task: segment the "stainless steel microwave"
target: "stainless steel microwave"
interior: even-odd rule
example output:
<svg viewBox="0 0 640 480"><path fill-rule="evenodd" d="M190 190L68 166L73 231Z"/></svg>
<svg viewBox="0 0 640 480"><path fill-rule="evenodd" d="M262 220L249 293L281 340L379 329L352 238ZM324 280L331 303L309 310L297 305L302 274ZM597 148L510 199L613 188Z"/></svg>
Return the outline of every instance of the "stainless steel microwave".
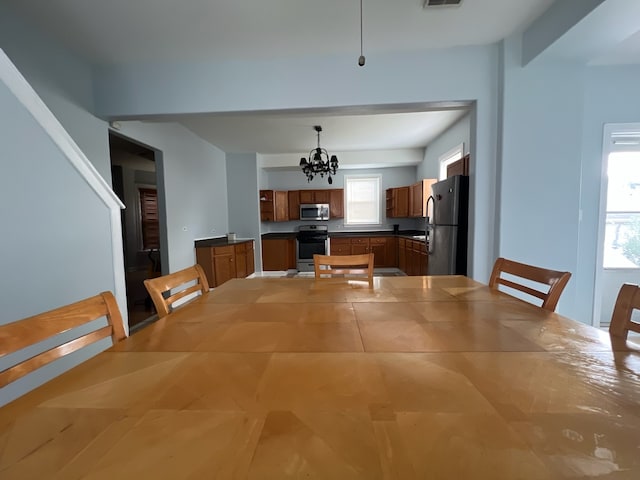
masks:
<svg viewBox="0 0 640 480"><path fill-rule="evenodd" d="M329 204L300 204L300 220L329 220Z"/></svg>

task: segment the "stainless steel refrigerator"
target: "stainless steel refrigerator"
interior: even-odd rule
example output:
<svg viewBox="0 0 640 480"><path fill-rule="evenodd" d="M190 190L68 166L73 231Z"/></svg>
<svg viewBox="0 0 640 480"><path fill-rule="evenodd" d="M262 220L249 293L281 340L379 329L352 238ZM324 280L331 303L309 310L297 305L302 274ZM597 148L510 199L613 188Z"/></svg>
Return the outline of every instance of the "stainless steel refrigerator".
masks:
<svg viewBox="0 0 640 480"><path fill-rule="evenodd" d="M468 221L469 189L469 176L455 175L432 185L432 197L427 201L433 201L432 217L427 217L427 223L425 236L428 243L428 267L427 271L429 275L447 275L452 274L467 275Z"/></svg>

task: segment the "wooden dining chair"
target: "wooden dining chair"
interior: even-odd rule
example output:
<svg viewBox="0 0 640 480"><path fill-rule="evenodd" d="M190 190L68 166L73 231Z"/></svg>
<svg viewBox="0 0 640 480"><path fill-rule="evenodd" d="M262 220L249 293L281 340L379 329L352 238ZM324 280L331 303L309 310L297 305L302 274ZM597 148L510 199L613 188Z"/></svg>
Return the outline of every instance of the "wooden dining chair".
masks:
<svg viewBox="0 0 640 480"><path fill-rule="evenodd" d="M611 335L626 339L630 330L635 332L640 333L640 323L632 322L632 315L634 310L640 310L640 286L633 284L624 283L620 289L617 298L611 320L609 331Z"/></svg>
<svg viewBox="0 0 640 480"><path fill-rule="evenodd" d="M517 262L503 258L498 258L495 262L489 283L490 287L496 289L501 285L517 290L542 300L541 308L551 311L555 310L561 294L566 286L571 276L571 272L565 272L552 270ZM549 288L545 290L537 290L531 282L547 285ZM528 280L528 284L516 283L522 279ZM506 278L501 275L507 274Z"/></svg>
<svg viewBox="0 0 640 480"><path fill-rule="evenodd" d="M151 297L159 317L161 318L169 314L175 302L195 292L200 292L203 294L209 291L209 286L206 275L199 263L192 266L171 274L145 280L144 283Z"/></svg>
<svg viewBox="0 0 640 480"><path fill-rule="evenodd" d="M110 336L114 344L126 337L121 314L113 294L107 291L93 297L27 318L0 326L0 359L31 346L34 353L8 367L0 372L0 388L5 386L34 371L62 357ZM101 326L99 322L91 323L92 330L87 333L86 328L81 330L76 328L103 317L106 318L107 326ZM49 344L38 349L35 345L48 340Z"/></svg>
<svg viewBox="0 0 640 480"><path fill-rule="evenodd" d="M368 254L346 255L324 255L314 254L314 270L316 279L333 277L338 276L345 277L366 278L371 285L373 283L374 257L373 252Z"/></svg>

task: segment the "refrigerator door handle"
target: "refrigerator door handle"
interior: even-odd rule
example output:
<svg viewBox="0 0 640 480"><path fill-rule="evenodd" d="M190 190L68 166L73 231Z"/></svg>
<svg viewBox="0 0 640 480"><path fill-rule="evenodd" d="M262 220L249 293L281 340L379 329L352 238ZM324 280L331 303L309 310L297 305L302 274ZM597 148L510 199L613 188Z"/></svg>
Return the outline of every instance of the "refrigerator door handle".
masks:
<svg viewBox="0 0 640 480"><path fill-rule="evenodd" d="M434 243L434 228L433 224L428 224L427 227L426 237L427 245L427 250L430 255L434 252L435 241Z"/></svg>

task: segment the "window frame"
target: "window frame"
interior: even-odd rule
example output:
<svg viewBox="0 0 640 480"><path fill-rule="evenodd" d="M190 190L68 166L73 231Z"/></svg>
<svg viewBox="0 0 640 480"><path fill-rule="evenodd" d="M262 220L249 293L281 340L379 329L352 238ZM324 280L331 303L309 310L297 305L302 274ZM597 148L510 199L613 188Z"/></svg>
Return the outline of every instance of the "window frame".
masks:
<svg viewBox="0 0 640 480"><path fill-rule="evenodd" d="M438 180L443 180L447 178L447 167L451 164L463 158L464 156L464 141L458 145L444 153L438 157L439 161L439 176Z"/></svg>
<svg viewBox="0 0 640 480"><path fill-rule="evenodd" d="M382 225L382 199L382 174L357 174L355 175L344 175L344 225L357 227L374 226L378 226ZM376 198L374 202L375 206L375 215L377 220L373 222L363 221L355 221L350 218L349 197L350 181L361 181L366 179L375 181L374 185Z"/></svg>

